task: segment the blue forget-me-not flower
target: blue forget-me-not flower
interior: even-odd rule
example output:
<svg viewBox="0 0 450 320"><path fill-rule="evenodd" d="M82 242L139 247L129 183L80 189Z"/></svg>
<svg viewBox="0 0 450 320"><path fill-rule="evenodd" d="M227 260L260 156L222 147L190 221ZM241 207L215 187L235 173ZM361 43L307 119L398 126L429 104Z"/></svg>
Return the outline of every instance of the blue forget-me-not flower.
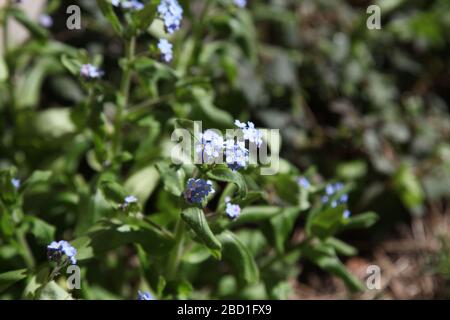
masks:
<svg viewBox="0 0 450 320"><path fill-rule="evenodd" d="M160 16L163 20L166 31L171 34L178 30L180 28L183 15L183 10L177 0L161 0L161 1L157 9Z"/></svg>
<svg viewBox="0 0 450 320"><path fill-rule="evenodd" d="M202 163L213 163L220 159L223 153L224 141L221 135L220 135L213 130L206 130L205 132L199 135L199 140L200 141L196 142L195 149L197 156L201 158Z"/></svg>
<svg viewBox="0 0 450 320"><path fill-rule="evenodd" d="M210 194L214 193L215 191L213 188L211 181L202 179L196 179L190 178L187 182L186 189L184 193L184 197L187 202L194 204L201 204L206 197Z"/></svg>
<svg viewBox="0 0 450 320"><path fill-rule="evenodd" d="M21 184L21 183L20 179L14 178L12 179L11 180L11 184L17 189L19 189Z"/></svg>
<svg viewBox="0 0 450 320"><path fill-rule="evenodd" d="M66 241L63 240L58 242L53 241L50 245L47 246L47 256L50 260L55 261L59 263L60 262L63 255L64 255L69 259L71 264L76 264L76 258L77 250Z"/></svg>
<svg viewBox="0 0 450 320"><path fill-rule="evenodd" d="M144 8L144 4L141 2L137 0L111 0L112 5L117 7L121 7L122 9L141 10Z"/></svg>
<svg viewBox="0 0 450 320"><path fill-rule="evenodd" d="M172 60L173 56L173 49L172 51L173 45L166 39L160 39L158 44L158 48L160 51L162 59L163 60L166 62L170 62Z"/></svg>
<svg viewBox="0 0 450 320"><path fill-rule="evenodd" d="M102 77L104 73L96 67L90 64L83 64L80 71L81 76L86 79L97 79Z"/></svg>
<svg viewBox="0 0 450 320"><path fill-rule="evenodd" d="M235 5L236 5L241 8L243 8L247 5L247 1L245 0L233 0Z"/></svg>
<svg viewBox="0 0 450 320"><path fill-rule="evenodd" d="M229 201L231 201L229 197L228 196L225 200L226 204L226 209L225 211L228 217L233 220L238 218L241 212L241 210L240 206L236 204L233 204Z"/></svg>
<svg viewBox="0 0 450 320"><path fill-rule="evenodd" d="M150 292L146 291L143 292L139 291L138 292L138 300L156 300Z"/></svg>

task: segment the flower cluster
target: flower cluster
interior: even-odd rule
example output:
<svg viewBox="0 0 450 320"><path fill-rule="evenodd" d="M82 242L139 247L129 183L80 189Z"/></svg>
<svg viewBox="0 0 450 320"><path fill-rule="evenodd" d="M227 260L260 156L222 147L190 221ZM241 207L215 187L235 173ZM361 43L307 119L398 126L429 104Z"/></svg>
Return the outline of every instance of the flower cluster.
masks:
<svg viewBox="0 0 450 320"><path fill-rule="evenodd" d="M190 178L187 182L186 189L184 193L184 197L186 201L190 203L201 204L206 197L210 194L214 193L215 191L212 186L212 182L208 180L200 179L196 179Z"/></svg>
<svg viewBox="0 0 450 320"><path fill-rule="evenodd" d="M179 4L177 0L162 0L157 9L160 16L163 20L166 31L171 34L178 30L180 28L181 22L183 18L183 9Z"/></svg>
<svg viewBox="0 0 450 320"><path fill-rule="evenodd" d="M158 44L158 48L161 54L162 61L169 62L172 60L173 56L173 49L172 51L173 45L166 39L160 39Z"/></svg>
<svg viewBox="0 0 450 320"><path fill-rule="evenodd" d="M229 168L236 171L247 166L249 159L249 151L246 147L245 140L256 144L259 148L262 143L262 134L260 130L256 129L253 123L249 122L246 124L236 120L235 124L243 131L243 135L244 141L238 140L237 141L233 138L223 139L221 135L212 130L207 130L202 134L200 136L195 146L196 154L203 163L220 163L224 154L225 156L225 161Z"/></svg>
<svg viewBox="0 0 450 320"><path fill-rule="evenodd" d="M199 139L195 146L196 153L201 159L203 163L213 163L221 157L223 150L224 141L221 135L220 135L213 130L206 130L204 133L200 134Z"/></svg>
<svg viewBox="0 0 450 320"><path fill-rule="evenodd" d="M53 261L60 262L63 255L64 255L69 259L71 264L76 264L76 258L77 250L66 241L61 241L57 242L53 241L50 245L47 246L47 256L49 260Z"/></svg>
<svg viewBox="0 0 450 320"><path fill-rule="evenodd" d="M112 0L111 2L113 6L117 7L121 7L122 9L137 10L141 10L144 8L144 4L137 0Z"/></svg>
<svg viewBox="0 0 450 320"><path fill-rule="evenodd" d="M249 160L249 152L245 145L244 141L235 141L230 139L225 142L225 157L228 167L235 171L246 167Z"/></svg>
<svg viewBox="0 0 450 320"><path fill-rule="evenodd" d="M96 67L90 64L83 64L80 71L81 76L86 79L97 79L102 77L104 73Z"/></svg>
<svg viewBox="0 0 450 320"><path fill-rule="evenodd" d="M251 141L249 142L256 144L259 148L262 144L262 133L260 130L256 129L254 123L251 122L243 123L238 120L235 120L235 125L241 129L243 130L244 138L246 140Z"/></svg>
<svg viewBox="0 0 450 320"><path fill-rule="evenodd" d="M225 211L227 215L229 218L234 220L238 218L241 212L241 209L239 205L231 203L231 200L228 196L225 200L226 204L226 209Z"/></svg>
<svg viewBox="0 0 450 320"><path fill-rule="evenodd" d="M345 186L341 183L340 182L333 184L326 185L325 192L327 194L322 197L322 203L327 203L333 195L341 190ZM331 201L330 205L334 208L338 206L338 205L345 204L348 202L348 194L343 194L339 199ZM348 219L350 217L351 213L349 210L345 210L343 213L344 218Z"/></svg>
<svg viewBox="0 0 450 320"><path fill-rule="evenodd" d="M155 298L151 295L152 294L146 291L144 292L138 291L138 300L155 300Z"/></svg>

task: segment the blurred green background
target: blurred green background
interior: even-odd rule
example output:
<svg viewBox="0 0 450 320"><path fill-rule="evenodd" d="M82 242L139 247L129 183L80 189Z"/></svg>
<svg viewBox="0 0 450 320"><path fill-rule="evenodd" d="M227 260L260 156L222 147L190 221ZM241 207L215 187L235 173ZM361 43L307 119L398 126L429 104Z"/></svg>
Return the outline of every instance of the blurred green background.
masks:
<svg viewBox="0 0 450 320"><path fill-rule="evenodd" d="M313 166L325 178L356 182L357 187L351 198L350 208L355 211L376 211L381 219L370 231L345 233L345 239L360 250L359 257L346 260L347 268L364 277L366 265L379 264L383 271L383 289L375 296L370 292L362 293L359 298L448 298L450 294L450 258L449 254L450 206L450 0L386 0L374 1L352 0L249 0L247 9L232 15L216 9L201 19L202 0L192 1L181 1L185 9L184 28L173 38L175 54L174 67L198 78L210 77L214 105L237 118L253 120L260 127L282 129L282 155L303 171ZM90 179L95 171L96 163L90 156L84 157L85 147L69 139L75 128L69 111L86 97L82 88L64 69L60 61L61 52L71 52L81 48L100 61L109 79L117 82L120 71L116 60L122 55L121 43L98 10L95 1L49 1L44 10L53 17L54 25L47 30L37 29L32 40L14 47L8 61L16 70L15 91L6 83L0 88L0 169L15 165L24 177L34 170L49 166L60 173L59 196L52 200L42 196L28 199L25 208L38 214L45 208L56 225L70 225L74 216L62 214L76 201L70 192L77 180L65 180L70 173ZM294 281L290 298L341 298L346 295L342 283L306 263L299 278ZM66 27L66 7L73 3L82 7L82 29L70 31ZM381 9L381 30L369 30L366 26L368 5L377 4ZM161 98L172 88L164 83L165 74L156 72L149 77L149 85ZM216 109L202 109L187 115L193 119L202 118L209 125L219 127L224 124L214 116ZM159 132L158 123L145 124L127 143L136 144L142 132ZM157 101L153 111L158 119L168 119L163 101ZM11 112L6 101L12 95L15 100L16 112ZM0 248L0 262L8 257L8 248ZM138 45L145 47L152 38L149 34ZM133 94L135 98L143 97L147 92L136 90ZM173 108L184 114L181 103ZM152 157L142 152L139 156L146 160ZM192 43L192 39L202 39L202 44Z"/></svg>

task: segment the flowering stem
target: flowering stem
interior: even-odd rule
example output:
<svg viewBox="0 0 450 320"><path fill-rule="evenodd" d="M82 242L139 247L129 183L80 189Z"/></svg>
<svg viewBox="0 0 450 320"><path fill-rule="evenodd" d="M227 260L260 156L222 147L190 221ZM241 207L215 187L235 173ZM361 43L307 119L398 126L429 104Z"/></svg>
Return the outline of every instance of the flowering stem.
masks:
<svg viewBox="0 0 450 320"><path fill-rule="evenodd" d="M185 226L183 222L180 217L176 224L175 231L175 245L168 259L167 266L167 277L170 281L175 278L179 263L181 258L184 241Z"/></svg>
<svg viewBox="0 0 450 320"><path fill-rule="evenodd" d="M125 69L122 75L121 83L120 88L120 92L117 103L117 110L115 118L115 134L113 144L113 155L118 156L122 150L122 138L121 134L122 130L123 115L124 111L127 107L129 100L130 91L132 75L132 69L129 64L133 60L135 56L136 41L136 37L133 36L126 42L125 46L126 62Z"/></svg>

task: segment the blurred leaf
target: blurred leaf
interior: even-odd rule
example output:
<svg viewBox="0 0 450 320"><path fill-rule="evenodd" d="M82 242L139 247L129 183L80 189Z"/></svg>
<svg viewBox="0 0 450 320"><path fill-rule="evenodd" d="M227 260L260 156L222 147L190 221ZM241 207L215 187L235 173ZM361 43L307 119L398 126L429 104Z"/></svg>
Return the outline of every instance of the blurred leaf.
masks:
<svg viewBox="0 0 450 320"><path fill-rule="evenodd" d="M209 248L212 254L215 258L220 259L221 257L221 252L222 248L221 243L217 239L211 230L204 214L203 210L196 208L189 208L182 211L181 217L186 223L194 232L202 242L206 246Z"/></svg>
<svg viewBox="0 0 450 320"><path fill-rule="evenodd" d="M123 28L118 17L117 16L114 11L111 3L106 0L97 0L97 4L102 12L103 14L111 24L113 28L118 35L122 34Z"/></svg>
<svg viewBox="0 0 450 320"><path fill-rule="evenodd" d="M334 250L330 250L328 246L324 244L320 244L322 245L312 246L309 245L304 248L302 252L306 258L324 270L333 274L337 276L342 279L350 290L355 291L359 291L363 290L363 285L360 280L351 274L335 255Z"/></svg>
<svg viewBox="0 0 450 320"><path fill-rule="evenodd" d="M8 80L9 76L9 72L8 67L5 61L3 56L1 56L0 59L0 82L4 82L4 81Z"/></svg>
<svg viewBox="0 0 450 320"><path fill-rule="evenodd" d="M362 213L348 219L347 223L342 227L345 229L352 229L369 228L375 224L379 219L378 215L376 213L372 212L365 212L367 213Z"/></svg>
<svg viewBox="0 0 450 320"><path fill-rule="evenodd" d="M28 270L26 269L18 269L20 270L16 270L3 273L0 274L0 292L2 292L15 283L27 277L28 275Z"/></svg>
<svg viewBox="0 0 450 320"><path fill-rule="evenodd" d="M316 236L323 239L333 235L337 232L342 223L343 218L343 214L345 207L339 204L336 208L329 207L314 213L310 214L308 218L306 230L310 236Z"/></svg>
<svg viewBox="0 0 450 320"><path fill-rule="evenodd" d="M41 300L73 300L71 294L67 292L54 281L52 281L42 286L44 287L39 288L36 293L36 299Z"/></svg>
<svg viewBox="0 0 450 320"><path fill-rule="evenodd" d="M243 198L245 198L247 194L247 186L243 176L239 173L228 168L224 167L219 167L211 170L207 172L207 176L211 179L218 181L233 183L238 187L239 194Z"/></svg>
<svg viewBox="0 0 450 320"><path fill-rule="evenodd" d="M168 164L163 162L159 162L156 166L160 174L164 184L164 189L169 192L176 196L181 196L184 190L184 182L185 174L182 169L172 167Z"/></svg>
<svg viewBox="0 0 450 320"><path fill-rule="evenodd" d="M24 222L29 224L30 232L35 236L38 241L38 243L42 245L46 245L53 241L55 237L56 228L48 223L36 217L32 216L25 216Z"/></svg>
<svg viewBox="0 0 450 320"><path fill-rule="evenodd" d="M405 206L411 210L417 213L422 213L423 209L422 206L425 198L423 190L421 185L419 181L416 176L415 176L411 167L404 164L399 168L394 177L394 186Z"/></svg>
<svg viewBox="0 0 450 320"><path fill-rule="evenodd" d="M300 213L300 208L296 207L292 207L290 208L285 208L280 212L270 219L270 223L272 228L272 236L274 240L276 250L281 255L284 251L284 247L286 242L288 238L291 234L296 220Z"/></svg>
<svg viewBox="0 0 450 320"><path fill-rule="evenodd" d="M259 279L259 271L257 265L250 252L242 243L231 231L225 231L219 235L219 239L222 244L223 248L223 255L224 259L230 262L235 269L235 273L237 277L243 280L248 284L256 283Z"/></svg>
<svg viewBox="0 0 450 320"><path fill-rule="evenodd" d="M88 231L86 235L80 237L72 241L71 244L78 249L77 258L80 261L96 257L96 258L110 250L129 244L140 244L147 254L158 256L167 254L173 245L174 241L171 235L156 227L152 224L143 220L131 217L122 217L118 219L102 220Z"/></svg>
<svg viewBox="0 0 450 320"><path fill-rule="evenodd" d="M155 189L159 182L160 178L159 172L157 170L154 166L149 166L136 172L129 177L126 181L124 185L125 190L127 190L128 194L136 196L141 204L145 204L148 199Z"/></svg>

